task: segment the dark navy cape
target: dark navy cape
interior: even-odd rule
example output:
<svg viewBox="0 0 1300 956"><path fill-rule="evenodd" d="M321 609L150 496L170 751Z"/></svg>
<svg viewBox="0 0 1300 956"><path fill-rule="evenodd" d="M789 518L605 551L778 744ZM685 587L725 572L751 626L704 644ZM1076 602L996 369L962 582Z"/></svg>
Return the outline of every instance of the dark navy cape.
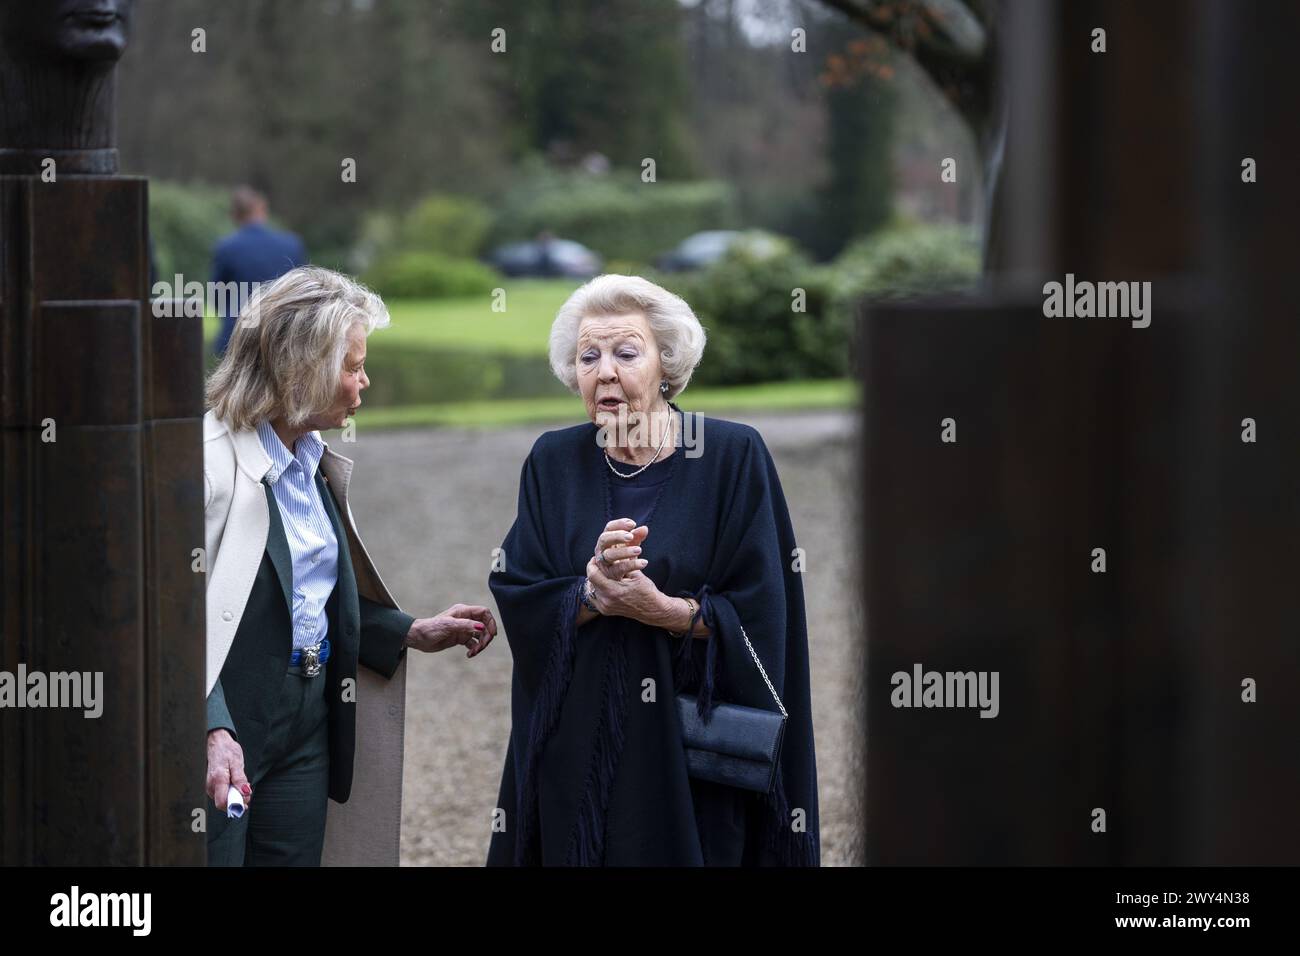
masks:
<svg viewBox="0 0 1300 956"><path fill-rule="evenodd" d="M665 594L697 597L710 638L680 638L624 617L600 617L575 628L580 589L598 537L611 519L611 477L594 423L543 433L522 467L516 520L503 544L504 567L488 579L513 656L512 727L498 799L499 810L487 858L488 865L819 865L820 846L806 623L801 574L794 569L795 538L778 477L761 435L746 425L696 415L693 431L702 454L682 446L656 467L669 470L646 522L650 531L642 546L646 573ZM677 691L693 692L702 715L720 701L776 710L777 706L744 644L742 624L788 713L776 788L766 795L688 778L675 699Z"/></svg>

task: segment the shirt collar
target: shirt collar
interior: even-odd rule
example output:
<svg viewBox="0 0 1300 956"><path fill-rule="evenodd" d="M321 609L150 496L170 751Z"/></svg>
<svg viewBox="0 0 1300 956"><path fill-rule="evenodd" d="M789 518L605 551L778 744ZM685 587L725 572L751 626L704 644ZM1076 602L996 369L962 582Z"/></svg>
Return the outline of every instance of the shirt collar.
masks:
<svg viewBox="0 0 1300 956"><path fill-rule="evenodd" d="M309 479L314 479L317 468L325 450L325 446L318 431L311 431L300 436L295 444L295 454L288 450L275 432L268 419L257 424L257 432L262 445L272 462L265 478L269 484L274 484L279 478L296 460Z"/></svg>

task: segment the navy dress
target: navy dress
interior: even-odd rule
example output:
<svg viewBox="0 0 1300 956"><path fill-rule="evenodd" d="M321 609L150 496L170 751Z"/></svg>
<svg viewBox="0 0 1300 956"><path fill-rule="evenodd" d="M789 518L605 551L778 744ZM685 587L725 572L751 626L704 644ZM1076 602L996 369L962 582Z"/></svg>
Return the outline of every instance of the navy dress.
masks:
<svg viewBox="0 0 1300 956"><path fill-rule="evenodd" d="M681 447L631 480L611 476L593 424L544 433L522 467L518 516L503 545L505 568L492 574L490 582L514 660L511 733L498 801L501 824L493 828L488 865L818 865L820 854L806 631L801 576L790 565L795 540L772 460L756 431L746 425L700 418L693 433L703 438L701 455ZM775 710L775 703L743 645L742 623L789 713L776 791L765 795L688 778L674 699L679 690L694 693L702 712L722 700ZM627 618L601 616L577 628L574 623L587 562L607 521L625 516L650 527L641 556L649 561L644 571L664 593L698 598L710 638L679 638Z"/></svg>
<svg viewBox="0 0 1300 956"><path fill-rule="evenodd" d="M760 862L755 849L759 845L756 830L760 810L756 805L755 795L743 790L692 778L689 782L704 865L752 865ZM648 524L661 488L670 475L673 463L670 457L649 466L645 471L630 478L610 477L612 518L631 518L637 526ZM636 466L615 463L614 467L626 475L636 470ZM679 448L674 454L684 454Z"/></svg>

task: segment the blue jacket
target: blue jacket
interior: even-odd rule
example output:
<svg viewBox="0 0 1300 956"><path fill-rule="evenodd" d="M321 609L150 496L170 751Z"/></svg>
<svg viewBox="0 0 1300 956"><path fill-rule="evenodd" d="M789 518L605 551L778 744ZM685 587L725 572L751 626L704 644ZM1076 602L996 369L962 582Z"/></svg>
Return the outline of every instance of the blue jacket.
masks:
<svg viewBox="0 0 1300 956"><path fill-rule="evenodd" d="M250 223L220 240L214 250L211 281L215 283L240 283L269 282L308 262L306 251L301 239L296 234L274 230L264 223ZM223 353L234 326L236 315L222 316L222 327L215 346L218 356Z"/></svg>

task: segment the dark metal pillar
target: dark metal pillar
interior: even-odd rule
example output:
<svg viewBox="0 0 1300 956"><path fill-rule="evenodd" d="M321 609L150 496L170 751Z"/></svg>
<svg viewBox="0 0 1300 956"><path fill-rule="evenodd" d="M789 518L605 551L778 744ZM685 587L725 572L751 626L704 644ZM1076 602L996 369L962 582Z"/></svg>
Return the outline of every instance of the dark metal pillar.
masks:
<svg viewBox="0 0 1300 956"><path fill-rule="evenodd" d="M0 708L0 861L6 864L90 864L203 863L205 839L194 827L194 811L203 808L204 576L192 570L192 550L203 546L201 320L152 317L148 299L147 184L143 178L118 176L114 132L114 72L129 33L130 0L30 4L10 0L0 4L0 499L0 580L2 584L0 671L102 674L102 715L88 719L82 709Z"/></svg>
<svg viewBox="0 0 1300 956"><path fill-rule="evenodd" d="M1300 538L1300 391L1295 387L1300 325L1292 279L1299 194L1289 159L1300 146L1290 52L1300 34L1300 15L1292 4L1099 0L1089 4L1007 3L1001 66L1011 99L997 261L988 296L976 304L870 308L864 330L868 668L868 862L1027 864L1273 864L1300 857L1300 768L1292 740L1300 719L1295 544ZM889 704L890 674L918 662L936 670L1000 670L1002 709L996 720L966 712L895 709ZM1117 318L1047 318L1042 313L1042 285L1071 272L1081 281L1152 281L1152 326L1140 330ZM957 419L958 444L939 444L939 420ZM1259 422L1259 442L1241 442L1242 418ZM1259 182L1240 180L1244 157L1258 160ZM1106 548L1107 573L1090 571L1093 547ZM1240 699L1245 677L1260 683L1257 703ZM1107 811L1106 833L1090 829L1093 807ZM1106 29L1107 52L1090 49L1094 28Z"/></svg>

